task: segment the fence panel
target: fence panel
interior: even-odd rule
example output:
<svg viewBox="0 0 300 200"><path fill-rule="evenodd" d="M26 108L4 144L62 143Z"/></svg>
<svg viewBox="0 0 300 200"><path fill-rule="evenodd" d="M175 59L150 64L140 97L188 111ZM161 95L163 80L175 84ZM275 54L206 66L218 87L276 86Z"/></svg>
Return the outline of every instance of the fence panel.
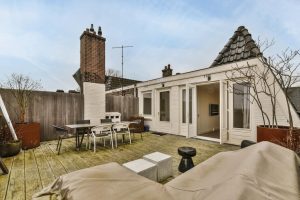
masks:
<svg viewBox="0 0 300 200"><path fill-rule="evenodd" d="M28 109L25 117L25 121L32 122L36 122L40 123L41 133L41 141L44 141L57 139L57 135L55 134L53 129L51 125L62 125L75 123L78 119L83 119L83 97L81 94L67 93L45 92L43 91L35 91L31 97ZM14 98L11 93L7 90L1 90L1 94L6 107L11 118L12 122L18 122L18 106Z"/></svg>
<svg viewBox="0 0 300 200"><path fill-rule="evenodd" d="M122 117L122 120L130 120L128 119L132 116L138 115L138 99L137 97L129 96L122 96L110 95L106 95L106 112L120 112Z"/></svg>
<svg viewBox="0 0 300 200"><path fill-rule="evenodd" d="M65 93L50 92L40 91L35 91L32 96L30 100L28 109L26 113L25 120L31 122L36 122L40 123L41 129L41 141L53 140L58 139L51 125L60 125L71 124L76 123L76 121L83 118L83 94ZM131 96L126 96L106 95L106 112L120 112L122 116L122 120L129 120L130 116L138 115L138 98ZM18 122L18 111L16 108L18 107L14 98L10 92L5 89L1 89L1 94L6 107L9 114L12 122Z"/></svg>

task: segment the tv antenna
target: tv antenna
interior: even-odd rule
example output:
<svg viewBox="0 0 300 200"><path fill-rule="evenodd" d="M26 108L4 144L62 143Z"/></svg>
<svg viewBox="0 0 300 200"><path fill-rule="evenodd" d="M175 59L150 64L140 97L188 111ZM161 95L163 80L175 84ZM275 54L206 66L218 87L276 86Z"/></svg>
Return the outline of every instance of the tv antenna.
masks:
<svg viewBox="0 0 300 200"><path fill-rule="evenodd" d="M134 46L125 46L121 45L123 46L112 47L113 49L120 48L121 48L122 55L121 53L122 60L121 63L122 61L121 65L122 63L122 71L121 86L121 92L122 96L124 96L123 91L123 69L124 65L123 56L124 58L123 54L124 48L129 48Z"/></svg>

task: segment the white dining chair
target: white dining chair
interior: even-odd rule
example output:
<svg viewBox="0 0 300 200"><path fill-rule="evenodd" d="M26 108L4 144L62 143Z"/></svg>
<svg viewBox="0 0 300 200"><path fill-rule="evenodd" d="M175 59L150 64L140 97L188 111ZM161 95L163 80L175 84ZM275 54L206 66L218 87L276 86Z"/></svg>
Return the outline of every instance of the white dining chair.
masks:
<svg viewBox="0 0 300 200"><path fill-rule="evenodd" d="M117 149L117 141L118 135L122 135L122 142L124 142L123 139L124 136L127 135L128 135L130 144L131 144L131 136L129 127L129 123L124 123L120 122L122 123L116 123L113 125L113 129L115 138L115 145Z"/></svg>
<svg viewBox="0 0 300 200"><path fill-rule="evenodd" d="M104 124L92 128L91 131L91 135L93 139L94 147L94 152L96 152L96 138L98 138L103 139L104 147L105 145L105 141L106 137L108 137L110 138L110 142L113 150L114 146L113 139L113 133L111 129L112 127L112 125L108 124ZM91 146L91 140L89 143L89 146Z"/></svg>

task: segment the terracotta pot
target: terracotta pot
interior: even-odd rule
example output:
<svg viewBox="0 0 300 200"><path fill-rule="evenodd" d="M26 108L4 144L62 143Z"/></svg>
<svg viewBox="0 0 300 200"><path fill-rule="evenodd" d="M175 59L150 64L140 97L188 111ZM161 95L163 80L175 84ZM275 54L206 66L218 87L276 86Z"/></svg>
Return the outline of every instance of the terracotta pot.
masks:
<svg viewBox="0 0 300 200"><path fill-rule="evenodd" d="M14 126L19 139L22 141L22 149L24 149L25 150L34 148L40 146L40 124L38 123L32 122L34 123L16 123Z"/></svg>
<svg viewBox="0 0 300 200"><path fill-rule="evenodd" d="M14 141L2 143L0 143L0 157L8 157L17 155L20 151L21 147L21 141L17 140L19 141Z"/></svg>

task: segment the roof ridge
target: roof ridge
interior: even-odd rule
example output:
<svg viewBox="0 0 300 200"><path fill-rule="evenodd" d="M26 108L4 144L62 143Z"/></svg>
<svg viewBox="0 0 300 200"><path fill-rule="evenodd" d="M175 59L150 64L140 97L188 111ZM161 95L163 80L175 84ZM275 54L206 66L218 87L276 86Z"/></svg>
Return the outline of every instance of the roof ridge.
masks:
<svg viewBox="0 0 300 200"><path fill-rule="evenodd" d="M233 35L225 45L224 47L219 53L217 57L214 61L210 67L213 67L224 64L243 60L256 57L260 55L261 55L261 53L259 49L248 30L245 26L239 26ZM243 56L237 56L240 55L243 54Z"/></svg>

